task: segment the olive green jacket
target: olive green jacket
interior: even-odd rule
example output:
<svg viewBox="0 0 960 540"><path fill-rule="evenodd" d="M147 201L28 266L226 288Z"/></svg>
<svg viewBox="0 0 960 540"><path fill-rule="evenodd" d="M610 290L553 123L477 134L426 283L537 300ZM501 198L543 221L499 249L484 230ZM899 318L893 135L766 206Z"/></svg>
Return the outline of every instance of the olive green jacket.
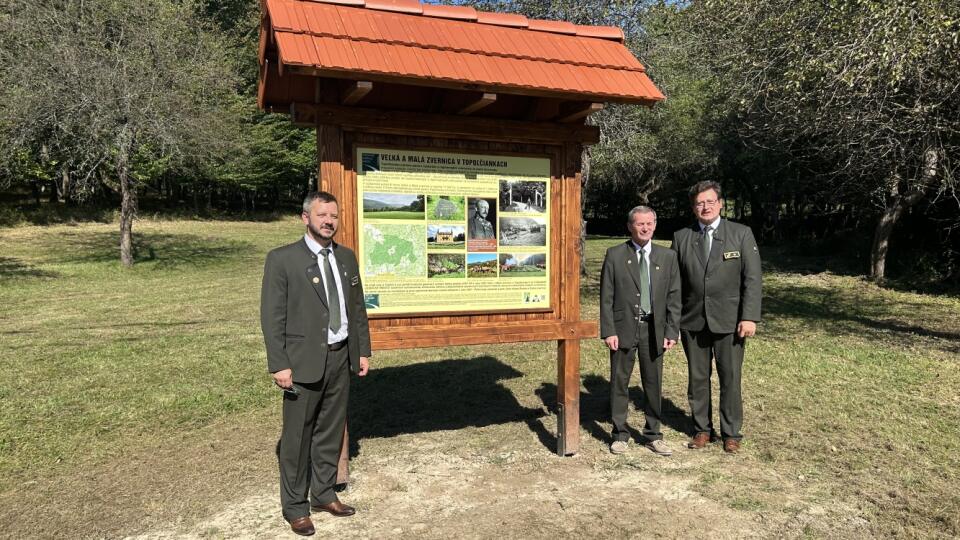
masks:
<svg viewBox="0 0 960 540"><path fill-rule="evenodd" d="M302 383L316 382L323 377L326 363L329 316L326 295L316 256L309 249L304 239L273 250L267 255L261 293L261 325L267 353L268 372L274 373L290 367L294 381ZM333 251L341 277L348 321L348 345L351 371L359 371L359 358L371 356L371 343L359 267L354 253L348 248L334 243Z"/></svg>
<svg viewBox="0 0 960 540"><path fill-rule="evenodd" d="M616 335L622 349L637 346L640 310L640 290L641 284L636 252L630 240L607 249L602 268L600 288L600 338ZM655 345L658 356L664 353L663 342L665 337L674 340L679 338L680 298L680 274L676 256L671 250L654 244L649 255L650 266L651 304L656 341Z"/></svg>
<svg viewBox="0 0 960 540"><path fill-rule="evenodd" d="M759 322L761 318L762 279L760 254L751 228L722 218L713 236L709 259L704 262L701 247L703 237L698 222L675 232L671 249L677 253L682 277L682 312L679 327L684 330L699 331L706 328L715 333L722 334L735 332L738 322L743 320Z"/></svg>

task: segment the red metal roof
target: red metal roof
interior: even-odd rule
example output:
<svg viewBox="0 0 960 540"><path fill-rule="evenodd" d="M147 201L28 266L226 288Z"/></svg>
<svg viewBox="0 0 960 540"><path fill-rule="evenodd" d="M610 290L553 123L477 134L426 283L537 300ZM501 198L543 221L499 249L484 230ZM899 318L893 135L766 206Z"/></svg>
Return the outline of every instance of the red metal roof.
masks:
<svg viewBox="0 0 960 540"><path fill-rule="evenodd" d="M623 44L623 33L619 28L576 25L558 21L533 20L514 14L479 12L470 7L421 4L416 0L264 0L281 64L288 66L304 66L354 79L365 74L401 81L419 80L428 85L432 81L482 85L508 93L530 91L545 95L576 96L582 100L651 103L665 98L645 73L644 68Z"/></svg>

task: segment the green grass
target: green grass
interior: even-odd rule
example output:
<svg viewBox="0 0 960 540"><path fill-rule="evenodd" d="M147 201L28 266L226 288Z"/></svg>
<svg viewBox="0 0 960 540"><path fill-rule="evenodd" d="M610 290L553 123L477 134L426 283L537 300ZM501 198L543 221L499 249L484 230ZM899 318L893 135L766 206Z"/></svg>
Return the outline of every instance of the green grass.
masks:
<svg viewBox="0 0 960 540"><path fill-rule="evenodd" d="M518 278L529 277L542 277L546 276L546 270L535 269L537 270L525 270L503 271L500 272L500 277L514 277Z"/></svg>
<svg viewBox="0 0 960 540"><path fill-rule="evenodd" d="M465 242L451 242L446 244L430 243L427 244L427 248L430 252L451 251L455 251L462 252L466 244Z"/></svg>
<svg viewBox="0 0 960 540"><path fill-rule="evenodd" d="M440 217L436 215L436 207L439 200L439 196L427 195L427 199L426 214L428 219L438 221L457 221L461 222L465 221L465 201L463 196L450 196L449 199L457 207L456 211L448 215Z"/></svg>
<svg viewBox="0 0 960 540"><path fill-rule="evenodd" d="M271 222L139 221L135 227L137 265L123 270L117 261L117 227L114 223L0 228L0 493L6 517L28 516L41 501L87 492L91 525L102 508L124 506L132 491L114 490L103 471L150 471L153 476L132 488L149 502L160 477L194 475L175 468L186 456L198 462L190 471L243 469L252 454L269 462L270 434L236 447L210 436L211 426L231 426L239 432L263 425L275 435L276 394L267 377L258 319L259 292L264 256L269 249L300 238L303 226L294 218ZM609 459L605 452L608 358L598 339L582 342L581 453L596 468L653 471L681 477L704 496L752 516L795 516L798 529L812 536L873 536L947 537L960 535L960 397L960 299L880 289L858 277L832 274L817 267L816 259L793 258L786 266L778 254L765 252L764 319L759 336L749 343L744 367L745 441L743 454L730 460L719 451L675 455L675 460ZM360 439L436 431L469 455L498 456L519 423L537 434L518 445L534 456L549 454L555 420L542 412L552 406L556 390L555 343L522 344L376 352L376 376L357 386L351 423ZM669 352L663 369L667 440L678 449L687 434L686 371L681 351ZM598 272L604 249L623 239L593 238L587 244L589 277L582 284L582 319L598 319ZM77 536L117 536L118 529L89 527ZM556 465L520 455L513 466L551 467ZM197 495L182 494L185 504L198 505ZM9 531L30 531L31 521Z"/></svg>
<svg viewBox="0 0 960 540"><path fill-rule="evenodd" d="M404 211L375 211L377 212L364 211L364 219L387 219L410 220L424 220L424 212Z"/></svg>

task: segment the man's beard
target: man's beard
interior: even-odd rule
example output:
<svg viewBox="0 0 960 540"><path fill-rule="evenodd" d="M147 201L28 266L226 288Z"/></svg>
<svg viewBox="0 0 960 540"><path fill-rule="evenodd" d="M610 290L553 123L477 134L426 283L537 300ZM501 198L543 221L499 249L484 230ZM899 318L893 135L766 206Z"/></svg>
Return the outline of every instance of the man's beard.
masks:
<svg viewBox="0 0 960 540"><path fill-rule="evenodd" d="M335 233L335 229L325 229L315 225L312 223L308 223L308 228L314 238L324 238L322 239L332 238Z"/></svg>

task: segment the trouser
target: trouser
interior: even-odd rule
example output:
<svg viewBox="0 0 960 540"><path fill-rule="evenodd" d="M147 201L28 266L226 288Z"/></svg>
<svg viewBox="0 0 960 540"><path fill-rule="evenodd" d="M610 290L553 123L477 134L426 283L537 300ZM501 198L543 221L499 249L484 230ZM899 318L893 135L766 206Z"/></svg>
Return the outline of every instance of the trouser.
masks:
<svg viewBox="0 0 960 540"><path fill-rule="evenodd" d="M656 353L657 349L653 344L654 336L652 323L641 322L638 331L638 342L635 347L610 351L611 375L610 405L613 428L612 433L614 440L627 441L630 437L627 421L627 414L629 403L629 381L632 373L635 357L638 362L644 396L644 407L645 423L642 436L648 441L662 439L661 424L661 388L663 361L663 356Z"/></svg>
<svg viewBox="0 0 960 540"><path fill-rule="evenodd" d="M280 494L283 516L290 521L309 515L309 506L328 503L336 500L335 487L338 461L343 439L349 391L349 351L346 346L337 351L328 351L324 375L321 380L313 383L294 383L301 392L297 396L283 391L283 427L277 450L280 473Z"/></svg>
<svg viewBox="0 0 960 540"><path fill-rule="evenodd" d="M745 340L733 333L723 334L716 334L707 329L697 331L681 330L681 338L688 365L688 396L695 432L715 434L712 419L711 385L710 380L712 373L712 360L715 359L720 389L720 420L721 436L725 439L742 439L741 431L743 420L741 386L741 374L744 355Z"/></svg>

